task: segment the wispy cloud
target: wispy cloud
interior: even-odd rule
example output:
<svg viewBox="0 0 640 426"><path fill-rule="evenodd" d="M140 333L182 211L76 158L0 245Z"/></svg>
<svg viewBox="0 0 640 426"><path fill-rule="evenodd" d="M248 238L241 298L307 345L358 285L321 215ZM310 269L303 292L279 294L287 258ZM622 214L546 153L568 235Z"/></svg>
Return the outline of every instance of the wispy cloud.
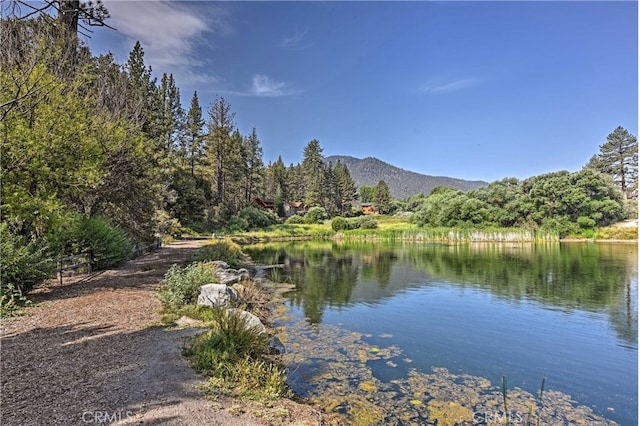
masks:
<svg viewBox="0 0 640 426"><path fill-rule="evenodd" d="M308 32L308 28L302 31L297 29L292 36L284 37L279 44L279 47L286 50L304 50L309 48L313 46L313 43L304 42L305 37Z"/></svg>
<svg viewBox="0 0 640 426"><path fill-rule="evenodd" d="M418 88L418 91L424 93L442 93L451 92L467 88L478 84L480 80L476 79L461 79L452 81L444 82L431 82L423 85Z"/></svg>
<svg viewBox="0 0 640 426"><path fill-rule="evenodd" d="M205 37L212 32L221 35L229 35L233 30L226 20L223 9L216 10L215 14L210 12L212 5L194 7L184 4L162 0L152 1L122 1L106 0L104 2L111 15L110 23L116 27L120 33L127 37L130 49L136 40L140 41L145 51L145 63L150 64L154 70L172 72L184 82L212 83L218 80L217 76L195 71L204 64L197 56L196 48L199 43L206 42Z"/></svg>
<svg viewBox="0 0 640 426"><path fill-rule="evenodd" d="M267 76L258 74L253 76L252 85L250 92L256 96L276 97L280 96L284 96L288 93L287 87L287 83L273 80Z"/></svg>
<svg viewBox="0 0 640 426"><path fill-rule="evenodd" d="M255 97L284 97L302 93L302 91L294 88L292 83L288 83L283 81L277 81L265 75L259 74L255 74L252 78L250 87L245 90L240 91L222 90L217 90L217 92L233 95Z"/></svg>

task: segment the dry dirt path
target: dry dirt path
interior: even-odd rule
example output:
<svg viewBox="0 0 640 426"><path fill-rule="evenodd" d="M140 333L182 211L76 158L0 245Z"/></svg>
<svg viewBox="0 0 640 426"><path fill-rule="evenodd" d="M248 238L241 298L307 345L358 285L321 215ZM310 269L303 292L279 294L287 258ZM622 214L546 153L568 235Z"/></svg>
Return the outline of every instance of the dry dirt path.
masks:
<svg viewBox="0 0 640 426"><path fill-rule="evenodd" d="M318 417L311 408L284 401L278 418L265 417L255 405L239 404L227 398L207 399L196 387L202 380L187 364L181 353L184 338L193 331L158 327L160 304L156 296L158 285L167 270L175 263L181 263L199 247L199 241L185 241L166 246L156 252L131 261L119 269L66 279L63 286L54 281L32 293L30 297L42 305L27 310L27 316L0 320L1 389L0 424L17 426L58 424L63 425L118 424L169 425L207 425L318 424Z"/></svg>

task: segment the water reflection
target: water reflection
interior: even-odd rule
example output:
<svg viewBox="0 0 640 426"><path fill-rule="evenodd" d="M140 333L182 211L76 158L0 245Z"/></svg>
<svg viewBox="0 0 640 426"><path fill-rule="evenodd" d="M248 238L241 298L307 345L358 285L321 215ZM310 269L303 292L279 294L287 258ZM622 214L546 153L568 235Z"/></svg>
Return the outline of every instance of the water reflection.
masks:
<svg viewBox="0 0 640 426"><path fill-rule="evenodd" d="M471 244L445 245L339 243L322 241L268 244L251 246L245 249L257 263L282 264L285 277L297 285L297 291L289 294L289 300L295 306L300 306L309 322L314 323L322 322L324 311L329 308L340 308L359 303L375 304L408 289L444 282L464 288L477 288L487 290L497 297L514 302L526 300L539 302L550 308L567 311L578 310L607 314L618 337L631 347L637 348L638 331L637 280L637 246L628 244L584 244L578 243L539 245L517 244Z"/></svg>

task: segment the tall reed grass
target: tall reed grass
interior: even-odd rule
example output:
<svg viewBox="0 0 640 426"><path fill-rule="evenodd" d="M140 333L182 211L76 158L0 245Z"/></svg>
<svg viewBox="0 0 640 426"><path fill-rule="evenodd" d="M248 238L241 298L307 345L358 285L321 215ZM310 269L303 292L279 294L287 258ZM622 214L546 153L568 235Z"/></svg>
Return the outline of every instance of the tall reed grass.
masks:
<svg viewBox="0 0 640 426"><path fill-rule="evenodd" d="M351 241L359 241L394 240L420 242L424 241L443 242L546 242L559 241L559 235L555 233L542 231L517 228L501 228L477 230L471 229L445 228L399 229L386 229L382 227L377 230L351 230L336 234L336 239Z"/></svg>

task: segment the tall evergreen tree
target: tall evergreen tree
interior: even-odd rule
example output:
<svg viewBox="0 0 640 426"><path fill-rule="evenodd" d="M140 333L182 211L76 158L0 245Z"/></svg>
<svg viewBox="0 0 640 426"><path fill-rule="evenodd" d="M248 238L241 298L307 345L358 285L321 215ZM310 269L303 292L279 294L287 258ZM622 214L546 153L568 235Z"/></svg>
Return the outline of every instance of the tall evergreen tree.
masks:
<svg viewBox="0 0 640 426"><path fill-rule="evenodd" d="M380 214L387 212L391 206L391 202L392 200L389 188L384 180L380 180L374 189L373 204Z"/></svg>
<svg viewBox="0 0 640 426"><path fill-rule="evenodd" d="M357 199L358 195L355 184L350 174L348 167L339 160L338 160L334 170L337 188L338 202L338 207L340 214L344 216L344 214L350 211L352 202Z"/></svg>
<svg viewBox="0 0 640 426"><path fill-rule="evenodd" d="M164 152L168 156L179 150L180 140L185 127L185 114L181 105L179 88L176 86L173 74L168 74L164 73L161 79L161 83L157 92L159 107L158 125L160 134L160 142Z"/></svg>
<svg viewBox="0 0 640 426"><path fill-rule="evenodd" d="M203 129L205 123L202 117L202 109L199 103L197 92L195 90L191 99L190 106L185 119L185 128L181 140L181 154L184 160L188 165L192 176L195 175L195 166L200 163L203 153L205 137Z"/></svg>
<svg viewBox="0 0 640 426"><path fill-rule="evenodd" d="M257 192L257 189L263 176L264 166L262 158L262 150L258 136L255 128L253 128L251 133L243 139L242 147L243 161L245 171L244 182L244 199L245 205L249 205L251 200Z"/></svg>
<svg viewBox="0 0 640 426"><path fill-rule="evenodd" d="M288 199L291 201L304 201L304 181L302 168L301 164L295 164L291 163L287 169L287 175Z"/></svg>
<svg viewBox="0 0 640 426"><path fill-rule="evenodd" d="M244 182L247 171L243 156L243 137L237 129L232 132L227 145L223 169L223 183L224 193L223 198L233 214L237 213L245 204Z"/></svg>
<svg viewBox="0 0 640 426"><path fill-rule="evenodd" d="M214 172L215 192L215 205L220 204L224 199L225 165L229 152L229 147L231 143L231 134L235 127L234 119L235 115L231 110L230 104L222 97L217 99L210 107L208 112L209 118L207 124L208 132L206 140L206 154L208 161Z"/></svg>
<svg viewBox="0 0 640 426"><path fill-rule="evenodd" d="M152 77L152 71L151 66L147 67L144 62L144 50L138 40L130 53L125 69L129 78L129 103L128 114L130 118L141 126L143 132L152 138L157 136L157 132L153 127L153 117L152 110L154 106L156 87L156 81Z"/></svg>
<svg viewBox="0 0 640 426"><path fill-rule="evenodd" d="M600 153L593 156L589 162L585 167L594 169L607 174L612 175L614 179L619 185L625 199L630 191L637 188L638 172L638 147L637 138L619 125L614 131L607 136L607 142L600 146Z"/></svg>
<svg viewBox="0 0 640 426"><path fill-rule="evenodd" d="M333 218L340 210L339 207L339 199L338 188L334 168L331 162L327 164L324 164L323 170L322 187L321 185L320 196L321 206L324 207L328 215Z"/></svg>
<svg viewBox="0 0 640 426"><path fill-rule="evenodd" d="M289 199L288 175L287 170L280 155L276 162L271 164L267 168L267 179L266 192L265 194L266 198L272 198L275 200L285 201Z"/></svg>
<svg viewBox="0 0 640 426"><path fill-rule="evenodd" d="M317 206L321 206L321 194L323 186L324 170L324 163L322 153L323 151L318 140L314 139L308 143L304 149L302 165L303 178L305 190L304 201L308 207Z"/></svg>

